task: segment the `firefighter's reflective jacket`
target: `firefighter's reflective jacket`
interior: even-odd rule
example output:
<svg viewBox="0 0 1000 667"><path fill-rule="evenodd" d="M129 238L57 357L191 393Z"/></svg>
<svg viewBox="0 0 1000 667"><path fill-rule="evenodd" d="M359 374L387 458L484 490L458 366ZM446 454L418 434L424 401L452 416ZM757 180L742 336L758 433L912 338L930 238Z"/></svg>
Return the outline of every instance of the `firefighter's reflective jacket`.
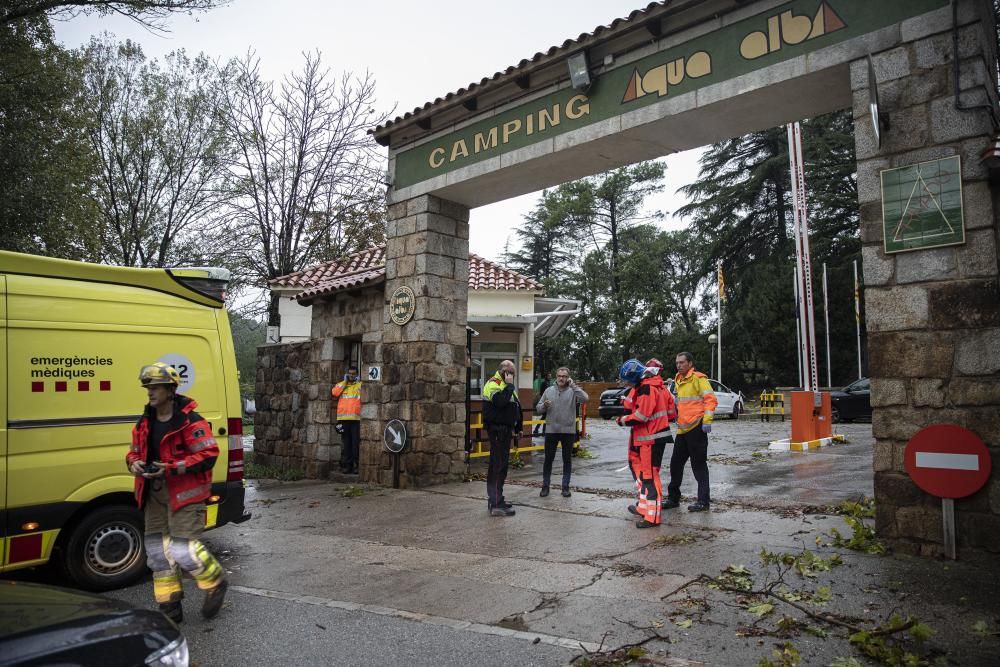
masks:
<svg viewBox="0 0 1000 667"><path fill-rule="evenodd" d="M663 383L662 377L655 375L641 380L640 384L632 389L623 403L630 412L620 418L620 424L633 427L632 436L633 442L637 445L652 445L653 441L669 435L669 421L675 414L673 396Z"/></svg>
<svg viewBox="0 0 1000 667"><path fill-rule="evenodd" d="M159 460L167 466L164 477L172 511L176 511L187 505L202 501L211 495L211 471L220 452L211 431L211 426L194 410L198 404L188 396L176 395L174 403L174 412L167 431L159 445ZM148 447L151 428L151 420L156 419L155 410L147 405L145 412L132 430L132 444L126 458L127 467L136 462L147 463ZM135 497L141 510L144 500L144 486L149 480L141 476L135 476Z"/></svg>

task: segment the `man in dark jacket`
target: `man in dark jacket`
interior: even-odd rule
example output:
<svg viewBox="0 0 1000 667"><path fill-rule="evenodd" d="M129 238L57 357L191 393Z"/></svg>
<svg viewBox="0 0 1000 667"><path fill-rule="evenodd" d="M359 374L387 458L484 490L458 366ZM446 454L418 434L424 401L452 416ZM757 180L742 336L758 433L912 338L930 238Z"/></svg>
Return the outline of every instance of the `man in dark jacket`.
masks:
<svg viewBox="0 0 1000 667"><path fill-rule="evenodd" d="M176 622L181 622L183 591L179 568L189 573L205 593L201 614L206 618L214 617L220 611L228 586L222 567L199 539L204 526L205 514L204 500L211 495L211 470L220 453L209 424L195 411L196 401L176 393L181 378L173 367L161 361L141 368L139 380L147 393L148 405L132 432L132 445L126 457L126 465L135 477L135 492L139 508L144 510L147 563L153 574L154 596L164 614Z"/></svg>
<svg viewBox="0 0 1000 667"><path fill-rule="evenodd" d="M510 503L505 502L503 491L504 483L507 475L512 437L519 436L523 428L522 413L515 383L516 376L514 362L505 359L500 365L497 372L487 381L483 389L483 420L490 442L489 467L487 477L488 509L492 516L513 516L515 512Z"/></svg>

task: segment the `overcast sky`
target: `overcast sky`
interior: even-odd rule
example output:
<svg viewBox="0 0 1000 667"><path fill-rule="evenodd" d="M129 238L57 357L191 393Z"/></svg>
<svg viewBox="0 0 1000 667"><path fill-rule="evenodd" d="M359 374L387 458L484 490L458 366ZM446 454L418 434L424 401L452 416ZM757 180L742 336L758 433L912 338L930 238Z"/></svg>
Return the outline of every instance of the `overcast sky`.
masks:
<svg viewBox="0 0 1000 667"><path fill-rule="evenodd" d="M179 48L224 60L254 50L261 59L263 73L276 80L301 66L303 50L318 50L334 73L370 71L375 77L379 109L394 110L393 117L502 70L547 49L645 6L640 0L507 0L502 3L465 0L350 2L342 0L236 0L228 6L191 17L181 15L171 18L169 35L152 34L126 19L85 17L55 24L57 36L67 47L78 47L103 30L140 43L148 57L158 57ZM539 198L536 192L471 211L471 252L498 260L512 231ZM672 212L685 201L674 191L696 179L699 150L669 156L665 193L650 202L650 207ZM666 228L681 228L681 220L669 219Z"/></svg>

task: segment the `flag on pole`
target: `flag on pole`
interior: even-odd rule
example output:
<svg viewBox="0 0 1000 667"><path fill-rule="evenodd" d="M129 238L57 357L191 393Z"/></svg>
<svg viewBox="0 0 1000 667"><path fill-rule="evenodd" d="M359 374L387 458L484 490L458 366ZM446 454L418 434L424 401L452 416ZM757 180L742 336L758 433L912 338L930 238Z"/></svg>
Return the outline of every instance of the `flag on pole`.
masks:
<svg viewBox="0 0 1000 667"><path fill-rule="evenodd" d="M726 299L724 291L725 287L722 265L720 261L718 268L718 283L719 297L720 301L724 301Z"/></svg>
<svg viewBox="0 0 1000 667"><path fill-rule="evenodd" d="M860 286L856 275L855 274L854 291L854 301L856 321L857 324L860 324Z"/></svg>

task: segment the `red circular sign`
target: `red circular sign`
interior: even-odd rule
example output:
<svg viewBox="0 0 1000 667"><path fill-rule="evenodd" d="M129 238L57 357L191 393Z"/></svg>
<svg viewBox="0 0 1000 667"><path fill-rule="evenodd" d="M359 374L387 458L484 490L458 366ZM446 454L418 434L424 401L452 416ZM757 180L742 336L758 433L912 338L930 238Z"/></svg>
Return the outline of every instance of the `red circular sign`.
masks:
<svg viewBox="0 0 1000 667"><path fill-rule="evenodd" d="M905 448L904 458L905 468L912 479L921 489L935 496L954 499L966 497L978 491L988 481L991 470L991 461L986 445L971 431L955 424L935 424L924 428L914 435Z"/></svg>

